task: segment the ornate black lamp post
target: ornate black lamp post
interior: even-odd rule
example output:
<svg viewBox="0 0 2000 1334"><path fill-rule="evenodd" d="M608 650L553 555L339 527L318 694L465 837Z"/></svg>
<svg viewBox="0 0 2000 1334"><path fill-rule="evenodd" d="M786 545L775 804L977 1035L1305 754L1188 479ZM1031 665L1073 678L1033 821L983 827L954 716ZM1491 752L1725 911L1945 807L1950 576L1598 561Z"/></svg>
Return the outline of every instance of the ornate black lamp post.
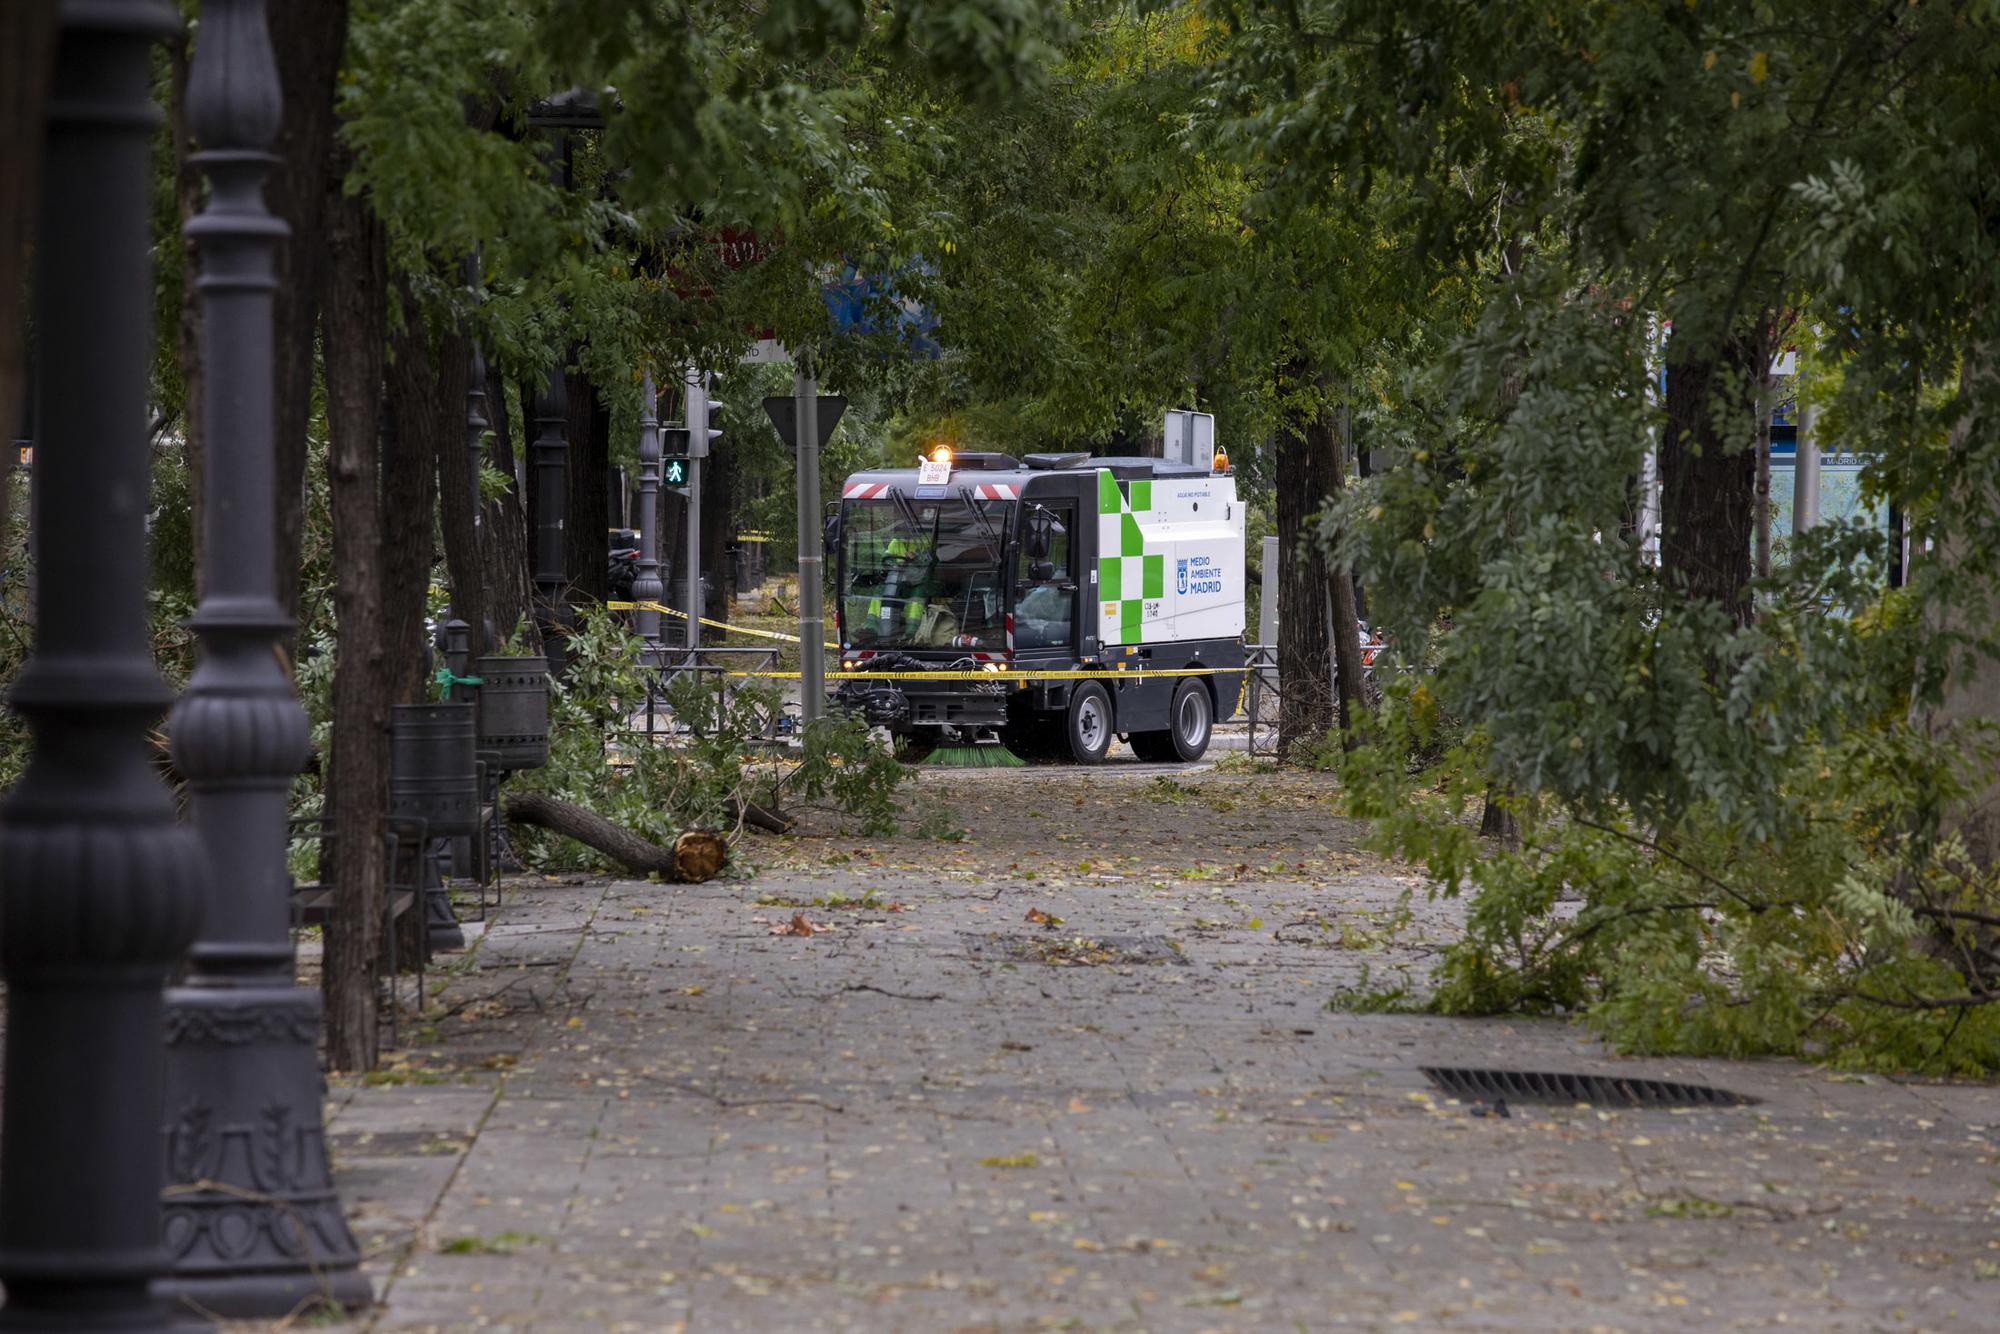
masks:
<svg viewBox="0 0 2000 1334"><path fill-rule="evenodd" d="M649 369L642 377L642 406L640 423L639 464L640 548L632 595L637 606L634 622L652 662L660 643L660 613L656 606L664 591L658 563L658 499L662 452L657 415L657 391Z"/></svg>
<svg viewBox="0 0 2000 1334"><path fill-rule="evenodd" d="M171 723L173 757L192 790L193 823L212 865L202 922L185 984L169 992L165 1118L167 1184L162 1200L174 1271L161 1290L204 1311L235 1317L282 1316L315 1299L351 1306L372 1300L329 1173L323 1138L316 1039L320 1024L320 994L295 984L286 887L287 797L310 748L305 715L274 650L291 624L277 599L272 337L275 249L287 228L266 209L262 194L282 105L262 0L206 0L188 94L189 116L212 193L187 230L201 256L202 352L212 388L205 401L208 588L192 621L203 656Z"/></svg>
<svg viewBox="0 0 2000 1334"><path fill-rule="evenodd" d="M561 640L570 620L563 528L567 511L568 405L562 360L559 356L534 404L539 433L529 449L536 478L532 524L535 530L535 586L545 649L552 674L560 674L566 659ZM525 117L527 127L556 131L547 156L552 179L566 190L572 187L569 132L606 126L595 91L575 87L534 104Z"/></svg>
<svg viewBox="0 0 2000 1334"><path fill-rule="evenodd" d="M10 694L36 739L33 760L0 813L0 967L7 985L4 1130L0 1135L0 1276L7 1293L0 1324L15 1328L160 1328L162 1315L148 1285L164 1266L159 1220L162 986L195 935L207 872L198 840L176 823L173 801L154 768L147 733L173 698L151 661L146 604L147 406L149 349L151 148L158 120L151 98L153 43L178 30L172 7L157 0L103 0L63 6L57 67L49 105L36 286L40 427L35 463L40 555L51 570L93 569L88 598L65 578L39 581L37 649Z"/></svg>
<svg viewBox="0 0 2000 1334"><path fill-rule="evenodd" d="M559 671L563 656L562 638L568 623L564 530L567 507L567 392L561 365L553 368L535 402L538 433L529 450L536 483L532 521L535 530L533 582L536 588L537 614L552 671Z"/></svg>

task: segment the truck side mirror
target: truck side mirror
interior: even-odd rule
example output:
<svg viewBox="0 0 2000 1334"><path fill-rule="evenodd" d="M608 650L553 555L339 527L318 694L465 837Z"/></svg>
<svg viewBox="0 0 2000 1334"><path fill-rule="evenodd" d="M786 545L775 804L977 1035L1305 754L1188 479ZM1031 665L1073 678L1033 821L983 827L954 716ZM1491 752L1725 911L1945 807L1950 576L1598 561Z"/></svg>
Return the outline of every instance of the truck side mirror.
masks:
<svg viewBox="0 0 2000 1334"><path fill-rule="evenodd" d="M836 555L840 544L841 534L841 516L836 512L827 516L823 526L823 553L829 559Z"/></svg>
<svg viewBox="0 0 2000 1334"><path fill-rule="evenodd" d="M1049 555L1052 547L1053 515L1045 508L1037 506L1030 512L1024 536L1024 550L1031 560L1043 560Z"/></svg>
<svg viewBox="0 0 2000 1334"><path fill-rule="evenodd" d="M1049 582L1055 578L1056 568L1053 562L1043 560L1031 562L1028 572L1031 582Z"/></svg>

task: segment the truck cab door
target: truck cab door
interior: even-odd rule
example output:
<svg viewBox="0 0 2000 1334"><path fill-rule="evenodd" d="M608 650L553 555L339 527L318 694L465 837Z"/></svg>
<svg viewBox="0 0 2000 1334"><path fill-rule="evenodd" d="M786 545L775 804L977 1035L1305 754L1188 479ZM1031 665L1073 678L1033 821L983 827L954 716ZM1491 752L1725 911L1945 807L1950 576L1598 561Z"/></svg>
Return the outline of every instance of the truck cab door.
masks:
<svg viewBox="0 0 2000 1334"><path fill-rule="evenodd" d="M1025 505L1012 575L1014 602L1014 646L1017 651L1060 650L1073 655L1076 649L1078 600L1077 557L1074 541L1077 509L1074 500L1054 499Z"/></svg>

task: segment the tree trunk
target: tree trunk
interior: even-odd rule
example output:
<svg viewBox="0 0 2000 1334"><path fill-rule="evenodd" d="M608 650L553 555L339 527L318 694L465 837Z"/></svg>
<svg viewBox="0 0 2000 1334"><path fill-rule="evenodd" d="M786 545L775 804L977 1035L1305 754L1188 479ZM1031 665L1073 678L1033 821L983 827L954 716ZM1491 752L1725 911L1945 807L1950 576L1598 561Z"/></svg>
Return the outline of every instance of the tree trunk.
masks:
<svg viewBox="0 0 2000 1334"><path fill-rule="evenodd" d="M382 230L361 199L338 196L337 183L328 225L331 273L324 320L329 483L338 639L332 702L333 726L326 805L336 836L332 883L336 909L326 918L323 981L328 1063L338 1071L372 1069L379 1053L375 998L384 888L384 828L389 802L389 746L386 722L395 696L384 616L383 525L379 430L386 309L385 246Z"/></svg>
<svg viewBox="0 0 2000 1334"><path fill-rule="evenodd" d="M516 463L516 447L508 404L509 386L503 368L496 365L488 368L487 399L493 430L487 453L488 462L507 477L510 485L502 495L486 503L481 523L480 552L493 639L487 651L500 652L518 630L525 632L527 657L540 652L539 634L532 617L533 591L530 542L525 497Z"/></svg>
<svg viewBox="0 0 2000 1334"><path fill-rule="evenodd" d="M1772 385L1769 376L1761 376L1758 383L1753 495L1754 537L1753 551L1754 573L1758 579L1769 579L1772 566L1771 476Z"/></svg>
<svg viewBox="0 0 2000 1334"><path fill-rule="evenodd" d="M486 653L484 626L490 614L484 592L484 574L480 538L474 523L472 461L466 437L467 391L457 395L457 432L440 428L434 441L441 531L448 574L452 611L468 624L471 657ZM470 389L470 346L464 338L455 336L444 339L438 355L447 361L455 355L466 363L459 378Z"/></svg>
<svg viewBox="0 0 2000 1334"><path fill-rule="evenodd" d="M1941 701L1923 717L1926 732L1936 738L1967 737L1975 729L2000 721L2000 661L1984 655L1966 655L1948 664ZM1934 628L1978 636L2000 613L2000 591L1987 569L1967 568L1978 557L1969 554L1965 540L1948 536L1927 559L1934 561L1939 575L1959 586ZM1959 835L1974 866L1989 872L2000 865L2000 774L1988 773L1985 784L1943 817L1943 831ZM1991 382L2000 375L2000 349L1982 341L1968 347L1960 365L1958 392L1961 402L1991 391ZM1948 443L1954 455L1962 456L1976 445L1982 421L1969 412L1954 423ZM1900 544L1900 512L1891 508L1891 540ZM1978 476L1977 466L1960 463L1961 475ZM1989 506L2000 499L2000 493L1980 498Z"/></svg>
<svg viewBox="0 0 2000 1334"><path fill-rule="evenodd" d="M1509 849L1518 849L1521 845L1521 834L1517 818L1501 802L1504 790L1489 781L1485 796L1479 833L1483 837L1496 839Z"/></svg>
<svg viewBox="0 0 2000 1334"><path fill-rule="evenodd" d="M568 453L568 511L566 517L567 559L571 607L601 604L608 596L608 528L609 412L598 390L580 370L568 375L570 449Z"/></svg>
<svg viewBox="0 0 2000 1334"><path fill-rule="evenodd" d="M0 161L10 165L0 173L0 430L7 432L5 454L0 456L0 552L5 550L11 508L10 479L17 455L11 444L26 402L26 350L22 336L27 324L29 242L35 231L39 201L39 172L45 105L55 50L55 0L11 0L0 6Z"/></svg>
<svg viewBox="0 0 2000 1334"><path fill-rule="evenodd" d="M678 883L697 883L713 878L727 860L727 842L719 835L709 831L686 831L677 836L671 849L663 848L582 807L567 803L536 792L522 792L508 797L505 804L508 819L551 829L608 855L628 869Z"/></svg>
<svg viewBox="0 0 2000 1334"><path fill-rule="evenodd" d="M347 31L348 0L316 0L307 4L269 4L269 29L283 95L283 118L273 149L278 158L264 191L271 211L291 228L287 242L278 249L273 331L279 595L288 616L297 618L300 608L300 561L305 525L305 476L318 316L328 268L327 213L331 202L326 182L336 120L334 91Z"/></svg>
<svg viewBox="0 0 2000 1334"><path fill-rule="evenodd" d="M1275 492L1281 557L1278 661L1280 682L1279 753L1288 758L1301 755L1321 742L1335 723L1335 692L1331 678L1330 573L1312 521L1332 493L1335 466L1332 428L1322 412L1308 422L1285 421L1277 432ZM1283 377L1295 386L1310 379L1310 369L1294 362L1286 367Z"/></svg>
<svg viewBox="0 0 2000 1334"><path fill-rule="evenodd" d="M428 340L420 323L413 321L393 335L387 379L389 409L382 444L383 545L381 571L384 601L386 660L392 683L390 698L395 703L417 702L425 697L425 620L428 588L434 561L437 438L448 426L442 401L451 396L431 363ZM454 415L457 436L462 442L464 370L461 365L457 379L459 394ZM405 309L415 310L414 297L404 290Z"/></svg>
<svg viewBox="0 0 2000 1334"><path fill-rule="evenodd" d="M168 51L170 83L169 106L170 133L173 144L177 214L182 228L173 242L180 247L181 285L176 327L178 363L181 375L181 423L190 507L190 558L197 599L206 591L206 488L203 484L203 409L205 377L200 348L199 251L183 228L201 210L203 185L200 170L191 161L195 146L187 123L185 102L190 64L189 45L183 41L171 44Z"/></svg>
<svg viewBox="0 0 2000 1334"><path fill-rule="evenodd" d="M1675 360L1670 341L1666 393L1667 420L1658 452L1662 483L1662 569L1668 586L1690 601L1709 601L1721 607L1739 624L1748 624L1752 610L1749 596L1756 459L1749 430L1754 421L1758 339L1744 334L1728 339L1717 356ZM1732 433L1730 424L1745 428Z"/></svg>
<svg viewBox="0 0 2000 1334"><path fill-rule="evenodd" d="M1338 694L1338 717L1343 749L1352 749L1357 742L1355 725L1368 706L1360 641L1356 595L1351 573L1327 560L1332 596L1332 638L1336 667L1336 686ZM1331 414L1323 408L1315 428L1327 431L1329 502L1344 495L1346 487L1346 457L1351 446L1351 414L1344 407L1339 414L1339 429L1336 435ZM1320 538L1325 560L1340 537L1336 532Z"/></svg>

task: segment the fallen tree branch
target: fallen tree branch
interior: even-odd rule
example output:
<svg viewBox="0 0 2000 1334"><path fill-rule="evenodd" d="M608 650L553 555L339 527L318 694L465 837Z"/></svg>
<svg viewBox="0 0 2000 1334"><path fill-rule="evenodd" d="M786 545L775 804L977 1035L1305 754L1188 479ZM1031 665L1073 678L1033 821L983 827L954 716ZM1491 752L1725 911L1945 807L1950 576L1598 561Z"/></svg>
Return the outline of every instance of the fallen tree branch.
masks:
<svg viewBox="0 0 2000 1334"><path fill-rule="evenodd" d="M1983 991L1964 994L1932 997L1917 996L1906 1000L1883 996L1851 988L1831 993L1835 999L1851 999L1874 1005L1901 1010L1918 1011L1926 1010L1975 1007L2000 1002L2000 991Z"/></svg>
<svg viewBox="0 0 2000 1334"><path fill-rule="evenodd" d="M628 869L676 883L699 883L713 878L727 860L727 844L720 834L704 830L684 831L676 837L671 848L662 847L584 808L534 791L511 794L504 803L508 819L545 828L575 839L611 858Z"/></svg>
<svg viewBox="0 0 2000 1334"><path fill-rule="evenodd" d="M736 816L744 824L768 832L782 834L789 832L793 822L782 814L758 805L744 798L732 798Z"/></svg>

